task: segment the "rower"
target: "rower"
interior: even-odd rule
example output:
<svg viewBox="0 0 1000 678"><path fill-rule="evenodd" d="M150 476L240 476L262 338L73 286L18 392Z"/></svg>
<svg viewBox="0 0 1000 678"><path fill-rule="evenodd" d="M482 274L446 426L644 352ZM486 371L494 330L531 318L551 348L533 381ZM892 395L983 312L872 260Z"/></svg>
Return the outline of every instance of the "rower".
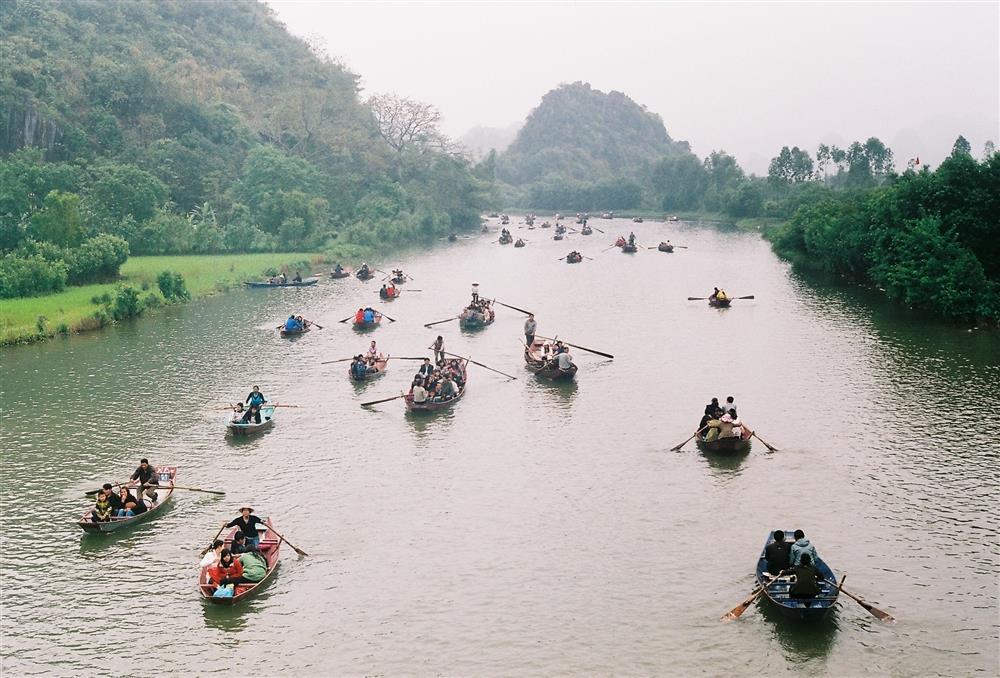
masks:
<svg viewBox="0 0 1000 678"><path fill-rule="evenodd" d="M262 394L258 385L254 385L251 392L247 397L244 402L252 406L261 406L267 401L266 397Z"/></svg>
<svg viewBox="0 0 1000 678"><path fill-rule="evenodd" d="M374 310L369 307L363 310L363 320L364 324L373 324L375 320L375 314Z"/></svg>
<svg viewBox="0 0 1000 678"><path fill-rule="evenodd" d="M383 284L379 292L380 298L385 299L389 297L387 286Z"/></svg>
<svg viewBox="0 0 1000 678"><path fill-rule="evenodd" d="M557 363L560 370L565 372L571 370L573 366L572 357L567 347L566 349L559 353L557 357Z"/></svg>
<svg viewBox="0 0 1000 678"><path fill-rule="evenodd" d="M300 272L296 270L296 274L294 278L293 277L293 282L300 283L302 282L302 278Z"/></svg>
<svg viewBox="0 0 1000 678"><path fill-rule="evenodd" d="M709 300L714 300L718 298L718 295L720 291L718 287L715 287L713 293L710 295Z"/></svg>
<svg viewBox="0 0 1000 678"><path fill-rule="evenodd" d="M240 508L240 516L227 523L223 523L222 528L235 527L245 535L249 544L256 548L259 543L258 526L266 528L263 521L258 517L253 515L253 508L248 505Z"/></svg>
<svg viewBox="0 0 1000 678"><path fill-rule="evenodd" d="M365 323L365 314L363 308L359 308L355 315L354 322L359 325Z"/></svg>
<svg viewBox="0 0 1000 678"><path fill-rule="evenodd" d="M472 302L470 305L470 307L478 304L480 299L479 294L479 283L473 281L472 286Z"/></svg>
<svg viewBox="0 0 1000 678"><path fill-rule="evenodd" d="M284 326L285 331L295 331L301 329L296 318L294 314L293 314L285 321Z"/></svg>
<svg viewBox="0 0 1000 678"><path fill-rule="evenodd" d="M434 352L434 360L435 364L440 364L444 361L445 357L443 337L439 335L432 345L432 349Z"/></svg>
<svg viewBox="0 0 1000 678"><path fill-rule="evenodd" d="M630 232L629 239L628 237L628 242L629 246L634 246L636 237L634 233L635 232Z"/></svg>
<svg viewBox="0 0 1000 678"><path fill-rule="evenodd" d="M528 318L525 322L524 327L525 342L526 346L530 348L534 343L535 335L537 324L533 314L528 314Z"/></svg>
<svg viewBox="0 0 1000 678"><path fill-rule="evenodd" d="M158 496L156 490L159 484L158 474L155 468L149 464L148 459L142 458L139 465L129 480L139 481L139 498L141 499L143 493L150 498L151 502L155 504Z"/></svg>
<svg viewBox="0 0 1000 678"><path fill-rule="evenodd" d="M342 265L338 262L335 266L334 271L338 275L342 273L343 269Z"/></svg>
<svg viewBox="0 0 1000 678"><path fill-rule="evenodd" d="M372 340L369 347L367 352L370 357L374 357L378 355L378 351L376 341Z"/></svg>

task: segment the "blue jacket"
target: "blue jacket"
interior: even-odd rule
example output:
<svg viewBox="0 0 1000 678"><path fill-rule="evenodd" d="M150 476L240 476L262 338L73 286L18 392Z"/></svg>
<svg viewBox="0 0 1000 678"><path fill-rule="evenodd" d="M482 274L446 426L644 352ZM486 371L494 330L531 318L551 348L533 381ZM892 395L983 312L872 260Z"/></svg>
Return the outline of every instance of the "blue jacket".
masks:
<svg viewBox="0 0 1000 678"><path fill-rule="evenodd" d="M370 310L366 310L364 313L364 320L366 324L373 323L374 321L374 312Z"/></svg>
<svg viewBox="0 0 1000 678"><path fill-rule="evenodd" d="M294 331L300 329L301 327L297 320L293 317L290 317L285 323L285 329Z"/></svg>
<svg viewBox="0 0 1000 678"><path fill-rule="evenodd" d="M802 538L793 543L790 550L790 563L792 567L798 566L800 562L802 554L806 553L809 554L813 568L816 567L819 559L815 548L811 545L810 540L806 538Z"/></svg>

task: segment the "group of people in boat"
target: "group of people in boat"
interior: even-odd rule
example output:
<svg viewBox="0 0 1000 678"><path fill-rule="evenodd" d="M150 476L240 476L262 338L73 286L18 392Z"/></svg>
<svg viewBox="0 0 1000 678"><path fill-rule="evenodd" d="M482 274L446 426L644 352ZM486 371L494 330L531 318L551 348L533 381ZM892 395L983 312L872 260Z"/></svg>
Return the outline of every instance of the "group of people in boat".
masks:
<svg viewBox="0 0 1000 678"><path fill-rule="evenodd" d="M746 440L751 436L752 432L742 422L738 416L734 396L728 396L724 403L720 404L719 398L713 397L705 409L697 430L702 435L702 439L706 442L711 442L717 439L724 438L737 437Z"/></svg>
<svg viewBox="0 0 1000 678"><path fill-rule="evenodd" d="M717 287L714 287L714 291L709 297L710 302L715 301L722 302L729 301L730 299L725 291Z"/></svg>
<svg viewBox="0 0 1000 678"><path fill-rule="evenodd" d="M252 420L257 424L261 424L261 408L268 400L261 391L258 385L254 385L251 391L243 402L236 403L233 407L234 412L231 418L232 423L247 424Z"/></svg>
<svg viewBox="0 0 1000 678"><path fill-rule="evenodd" d="M207 566L207 583L215 588L213 595L217 597L232 597L235 593L235 587L241 585L253 585L263 580L267 572L267 562L259 550L259 530L267 530L263 520L253 514L253 507L245 506L240 509L241 515L227 523L223 523L222 528L233 527L237 528L228 547L223 540L217 539L210 544L200 564L203 568Z"/></svg>
<svg viewBox="0 0 1000 678"><path fill-rule="evenodd" d="M466 375L460 359L445 360L443 357L436 365L432 364L429 358L425 358L418 372L414 377L409 394L415 404L430 402L444 402L456 398L464 388Z"/></svg>
<svg viewBox="0 0 1000 678"><path fill-rule="evenodd" d="M286 273L282 272L275 276L271 276L268 280L268 283L272 285L282 285L288 283L288 277ZM296 271L296 275L292 278L292 282L297 283L302 283L302 278L300 272Z"/></svg>
<svg viewBox="0 0 1000 678"><path fill-rule="evenodd" d="M767 544L764 551L764 556L768 573L774 577L792 575L791 586L788 594L793 598L811 598L818 595L823 577L818 570L819 557L815 548L802 530L798 529L793 532L794 542L787 542L784 530L774 530L773 541Z"/></svg>
<svg viewBox="0 0 1000 678"><path fill-rule="evenodd" d="M300 332L309 329L313 325L312 321L305 320L301 315L292 314L285 322L283 328L287 332Z"/></svg>
<svg viewBox="0 0 1000 678"><path fill-rule="evenodd" d="M370 325L375 323L377 319L381 319L381 314L370 307L366 307L362 308L359 308L355 314L354 319L354 323L357 325Z"/></svg>
<svg viewBox="0 0 1000 678"><path fill-rule="evenodd" d="M366 262L363 262L359 268L356 275L360 278L367 278L372 276L373 274L372 270Z"/></svg>
<svg viewBox="0 0 1000 678"><path fill-rule="evenodd" d="M115 492L111 483L104 483L97 493L95 505L91 511L91 521L96 522L109 522L116 518L128 518L144 513L158 501L159 476L156 468L150 464L146 458L142 458L128 484L119 486L119 490ZM151 505L147 507L144 500L148 496ZM136 493L131 492L135 489Z"/></svg>
<svg viewBox="0 0 1000 678"><path fill-rule="evenodd" d="M383 284L379 292L380 298L385 299L392 299L398 296L398 291L394 283L391 281L387 284Z"/></svg>
<svg viewBox="0 0 1000 678"><path fill-rule="evenodd" d="M473 283L470 303L466 308L467 311L482 314L486 322L490 321L495 317L495 313L493 309L493 301L480 297L478 290L478 283Z"/></svg>
<svg viewBox="0 0 1000 678"><path fill-rule="evenodd" d="M366 354L359 354L353 357L352 361L349 367L350 376L358 380L364 380L368 375L378 373L377 363L384 358L380 353L377 347L376 341L372 340L370 345Z"/></svg>
<svg viewBox="0 0 1000 678"><path fill-rule="evenodd" d="M502 228L500 234L499 238L500 242L511 242L513 239L512 235L507 228Z"/></svg>

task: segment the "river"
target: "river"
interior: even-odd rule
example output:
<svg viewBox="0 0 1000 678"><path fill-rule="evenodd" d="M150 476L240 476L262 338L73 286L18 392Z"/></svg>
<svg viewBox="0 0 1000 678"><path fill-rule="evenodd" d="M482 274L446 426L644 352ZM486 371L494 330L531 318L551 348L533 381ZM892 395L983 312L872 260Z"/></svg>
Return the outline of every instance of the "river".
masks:
<svg viewBox="0 0 1000 678"><path fill-rule="evenodd" d="M998 668L998 460L1000 448L988 422L1000 411L1000 336L915 318L865 292L808 283L777 258L759 235L680 223L594 220L606 233L553 242L551 230L512 229L532 242L520 250L479 235L375 264L384 269L398 264L416 278L384 310L397 320L363 336L338 321L363 304L378 305L376 281L324 280L315 288L242 291L166 310L155 317L88 334L2 350L2 667L4 676L251 672L261 675L722 675L801 674L996 675ZM844 596L825 622L803 629L761 602L732 624L718 619L751 592L755 562L768 530L802 528L850 590L896 616L897 624L882 624ZM205 606L196 591L198 551L246 501L310 556L301 558L285 546L277 576L258 596L234 609ZM466 397L451 411L428 417L406 416L399 400L362 410L358 403L399 394L418 363L391 362L383 379L357 387L346 378L346 364L319 364L363 351L371 338L393 356L420 356L439 332L448 349L518 378L513 381L473 365ZM178 484L225 490L225 498L179 490L162 515L118 536L85 536L74 522L88 505L82 491L128 476L141 457L179 467ZM497 322L479 333L462 333L454 321L426 329L422 324L458 314L475 280L487 296L537 313L539 332L616 355L613 361L575 350L579 371L574 385L543 383L525 371L521 353L523 315L499 306ZM734 460L705 456L691 442L678 453L668 450L691 434L709 398L735 395L741 417L778 451L756 442L748 456ZM270 398L302 407L280 409L273 430L242 442L224 436L222 404L242 398L256 382ZM633 227L643 247L667 238L689 249L627 255L606 246ZM279 339L274 328L293 311L325 326L294 341ZM714 285L754 298L720 311L686 297L707 295ZM555 260L572 248L594 258L576 266Z"/></svg>

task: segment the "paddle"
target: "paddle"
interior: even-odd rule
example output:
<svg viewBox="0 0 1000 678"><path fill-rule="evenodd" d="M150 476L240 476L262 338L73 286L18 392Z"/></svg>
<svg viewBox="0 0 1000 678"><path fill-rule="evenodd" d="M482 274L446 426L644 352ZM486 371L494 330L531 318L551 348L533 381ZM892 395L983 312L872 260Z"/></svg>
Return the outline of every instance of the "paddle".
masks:
<svg viewBox="0 0 1000 678"><path fill-rule="evenodd" d="M172 489L193 491L200 492L215 494L220 495L225 495L224 491L209 490L200 488L185 486L168 486L162 486L166 489Z"/></svg>
<svg viewBox="0 0 1000 678"><path fill-rule="evenodd" d="M590 260L594 260L594 258L584 255L580 255L582 256L586 259Z"/></svg>
<svg viewBox="0 0 1000 678"><path fill-rule="evenodd" d="M681 443L670 449L670 451L678 451L688 442L704 431L709 426L705 426L698 430L691 436L687 439Z"/></svg>
<svg viewBox="0 0 1000 678"><path fill-rule="evenodd" d="M204 556L211 548L211 544L215 542L221 534L226 527L224 524L219 530L215 536L211 541L210 539L210 545L204 549L199 553L199 556Z"/></svg>
<svg viewBox="0 0 1000 678"><path fill-rule="evenodd" d="M300 549L290 542L279 533L272 526L268 526L268 529L276 535L282 541L283 541L293 548L297 554L304 557L308 555L307 553Z"/></svg>
<svg viewBox="0 0 1000 678"><path fill-rule="evenodd" d="M779 451L778 448L772 446L758 436L753 431L750 436L755 437L763 443L769 450L769 451L774 452Z"/></svg>
<svg viewBox="0 0 1000 678"><path fill-rule="evenodd" d="M613 244L613 245L600 251L603 252L604 252L614 248L618 246L615 244Z"/></svg>
<svg viewBox="0 0 1000 678"><path fill-rule="evenodd" d="M361 403L361 407L367 407L372 405L391 401L397 399L405 397L405 394L400 393L400 395L389 398L373 401Z"/></svg>
<svg viewBox="0 0 1000 678"><path fill-rule="evenodd" d="M431 323L424 324L425 327L430 327L434 325L440 324L458 319L458 316L440 321L436 321Z"/></svg>
<svg viewBox="0 0 1000 678"><path fill-rule="evenodd" d="M594 231L595 230L603 234L607 234L604 231L596 227L592 227Z"/></svg>
<svg viewBox="0 0 1000 678"><path fill-rule="evenodd" d="M498 301L494 299L494 302L511 309L518 311L527 315L533 315L533 313L529 311L524 310Z"/></svg>
<svg viewBox="0 0 1000 678"><path fill-rule="evenodd" d="M421 361L425 359L426 358L420 357L396 357L395 360L416 360Z"/></svg>
<svg viewBox="0 0 1000 678"><path fill-rule="evenodd" d="M337 321L340 323L345 323L349 321L354 319L355 316L353 315L341 320Z"/></svg>
<svg viewBox="0 0 1000 678"><path fill-rule="evenodd" d="M469 362L476 365L494 372L498 373L511 379L517 379L517 377L512 375L507 374L478 362L471 360L471 358L466 358L462 356L441 351L446 355L449 355L456 358L465 359Z"/></svg>
<svg viewBox="0 0 1000 678"><path fill-rule="evenodd" d="M103 488L99 488L97 489L85 492L84 495L88 497L95 496L99 492L103 490ZM125 486L125 483L118 483L116 482L111 484L114 486L121 487Z"/></svg>
<svg viewBox="0 0 1000 678"><path fill-rule="evenodd" d="M610 359L614 359L614 356L610 354L580 346L572 344L564 340L563 343L574 348L582 350L606 357ZM556 339L552 338L545 337L538 335L543 339L547 339L551 341L556 341Z"/></svg>
<svg viewBox="0 0 1000 678"><path fill-rule="evenodd" d="M324 361L319 364L331 364L343 362L353 360L353 358L343 358L345 359L341 359L329 361Z"/></svg>
<svg viewBox="0 0 1000 678"><path fill-rule="evenodd" d="M287 404L272 404L268 403L264 406L280 407L297 408L301 408L302 406Z"/></svg>
<svg viewBox="0 0 1000 678"><path fill-rule="evenodd" d="M770 578L767 583L754 590L750 596L740 604L721 618L724 621L731 621L737 619L765 592L766 586L772 583L784 574L786 570L783 570L774 576L768 575Z"/></svg>
<svg viewBox="0 0 1000 678"><path fill-rule="evenodd" d="M894 622L896 621L894 617L885 611L881 610L842 588L843 580L839 586L834 582L826 580L829 583L837 586L840 591L858 603L871 614L880 620L886 622Z"/></svg>
<svg viewBox="0 0 1000 678"><path fill-rule="evenodd" d="M396 322L396 320L384 313L381 313L382 316L390 320L390 322Z"/></svg>

